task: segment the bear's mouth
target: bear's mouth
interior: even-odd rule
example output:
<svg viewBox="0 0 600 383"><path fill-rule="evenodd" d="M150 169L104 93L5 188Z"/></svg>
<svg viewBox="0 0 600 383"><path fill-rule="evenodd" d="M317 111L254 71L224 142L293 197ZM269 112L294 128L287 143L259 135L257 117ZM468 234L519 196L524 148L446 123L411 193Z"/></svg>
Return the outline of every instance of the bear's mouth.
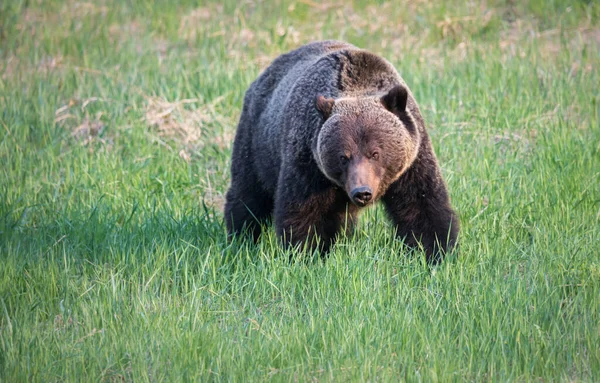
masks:
<svg viewBox="0 0 600 383"><path fill-rule="evenodd" d="M352 200L352 201L356 206L360 207L364 207L368 205L369 203L369 201L362 201Z"/></svg>

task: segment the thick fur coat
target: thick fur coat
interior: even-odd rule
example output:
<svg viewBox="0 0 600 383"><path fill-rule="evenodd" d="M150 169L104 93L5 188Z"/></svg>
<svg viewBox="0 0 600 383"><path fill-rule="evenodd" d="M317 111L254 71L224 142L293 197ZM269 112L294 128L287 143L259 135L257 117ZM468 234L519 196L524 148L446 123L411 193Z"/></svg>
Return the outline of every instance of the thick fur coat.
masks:
<svg viewBox="0 0 600 383"><path fill-rule="evenodd" d="M383 58L343 42L324 41L308 44L277 58L250 87L246 93L233 147L230 188L226 196L225 219L229 235L248 234L256 241L261 233L261 225L273 216L277 233L285 244L303 245L327 251L341 231L351 230L356 221L358 212L365 206L381 200L400 237L411 247L422 245L430 262L438 261L456 242L458 231L458 219L451 207L448 194L422 116L412 94L393 66Z"/></svg>

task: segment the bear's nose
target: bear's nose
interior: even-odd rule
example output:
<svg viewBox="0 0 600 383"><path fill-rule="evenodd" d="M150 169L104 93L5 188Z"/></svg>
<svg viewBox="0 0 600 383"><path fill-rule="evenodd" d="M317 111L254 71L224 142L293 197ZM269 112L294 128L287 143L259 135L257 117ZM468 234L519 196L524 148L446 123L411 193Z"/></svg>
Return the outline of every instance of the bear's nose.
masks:
<svg viewBox="0 0 600 383"><path fill-rule="evenodd" d="M372 191L369 187L365 186L364 186L353 189L351 193L351 199L359 206L364 206L371 200L372 196Z"/></svg>

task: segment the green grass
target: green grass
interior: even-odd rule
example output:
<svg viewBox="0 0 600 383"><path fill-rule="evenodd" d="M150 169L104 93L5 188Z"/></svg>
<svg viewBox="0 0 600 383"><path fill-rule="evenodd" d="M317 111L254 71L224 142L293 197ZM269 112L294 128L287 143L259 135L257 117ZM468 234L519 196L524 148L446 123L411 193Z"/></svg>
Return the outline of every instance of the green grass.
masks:
<svg viewBox="0 0 600 383"><path fill-rule="evenodd" d="M600 6L595 1L419 2L340 5L321 10L313 2L214 2L199 8L193 2L43 1L0 2L0 381L271 381L594 381L600 377L600 68ZM298 253L291 263L270 229L258 246L226 242L221 205L228 185L231 143L245 90L272 58L303 43L322 38L343 39L387 57L405 78L420 104L462 225L459 256L429 270L420 253L410 253L395 239L380 207L365 213L355 236L341 239L324 263Z"/></svg>

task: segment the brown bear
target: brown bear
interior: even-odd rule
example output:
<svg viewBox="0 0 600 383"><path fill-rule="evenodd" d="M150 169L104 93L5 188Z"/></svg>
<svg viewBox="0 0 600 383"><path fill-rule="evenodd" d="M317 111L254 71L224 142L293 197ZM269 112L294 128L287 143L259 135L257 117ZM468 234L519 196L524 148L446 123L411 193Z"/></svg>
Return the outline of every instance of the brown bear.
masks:
<svg viewBox="0 0 600 383"><path fill-rule="evenodd" d="M327 252L340 232L352 229L362 208L381 200L400 237L411 247L423 245L428 262L438 262L456 243L459 221L450 204L447 189L416 101L403 80L391 64L381 57L346 43L335 41L324 41L308 44L277 58L251 85L246 94L233 146L230 188L226 195L225 218L229 236L248 232L256 242L261 232L261 225L273 215L277 234L286 244L303 245Z"/></svg>

